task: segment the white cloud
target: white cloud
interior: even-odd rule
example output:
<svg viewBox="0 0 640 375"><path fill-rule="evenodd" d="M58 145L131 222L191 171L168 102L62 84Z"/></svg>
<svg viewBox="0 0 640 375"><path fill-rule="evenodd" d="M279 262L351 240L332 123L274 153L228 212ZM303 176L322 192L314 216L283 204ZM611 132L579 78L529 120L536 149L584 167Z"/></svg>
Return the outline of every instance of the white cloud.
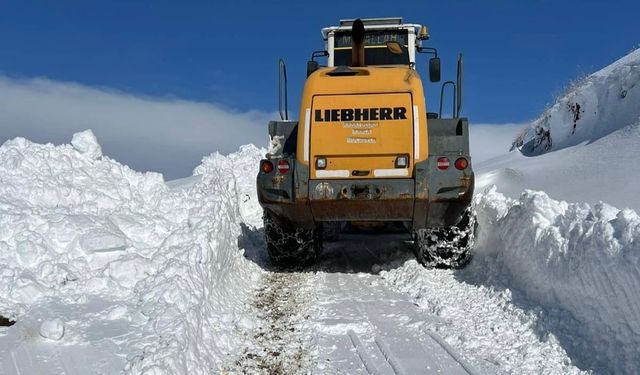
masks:
<svg viewBox="0 0 640 375"><path fill-rule="evenodd" d="M202 157L216 151L224 153L235 151L240 145L251 143L264 147L268 141L267 123L271 119L277 119L277 114L257 111L237 112L215 104L174 99L150 98L102 88L94 88L74 83L59 82L46 79L18 80L0 76L0 142L20 136L36 142L69 143L73 133L87 129L92 129L101 145L105 154L137 170L144 171L150 170L162 172L169 179L190 175L193 168L198 165ZM516 133L523 125L515 124L496 125L470 124L470 140L471 154L475 164L507 152Z"/></svg>
<svg viewBox="0 0 640 375"><path fill-rule="evenodd" d="M19 136L37 142L68 143L73 133L92 128L102 146L105 154L137 170L150 170L163 172L166 179L190 175L193 168L198 165L202 157L216 151L227 153L235 150L242 144L266 145L268 141L267 122L277 117L273 114L258 111L238 112L214 104L182 100L144 97L106 89L94 88L77 84L41 79L18 80L0 76L0 142Z"/></svg>
<svg viewBox="0 0 640 375"><path fill-rule="evenodd" d="M494 157L508 153L516 134L523 126L523 124L504 124L500 125L486 124L470 124L470 150L473 161L475 165L483 161L489 160Z"/></svg>

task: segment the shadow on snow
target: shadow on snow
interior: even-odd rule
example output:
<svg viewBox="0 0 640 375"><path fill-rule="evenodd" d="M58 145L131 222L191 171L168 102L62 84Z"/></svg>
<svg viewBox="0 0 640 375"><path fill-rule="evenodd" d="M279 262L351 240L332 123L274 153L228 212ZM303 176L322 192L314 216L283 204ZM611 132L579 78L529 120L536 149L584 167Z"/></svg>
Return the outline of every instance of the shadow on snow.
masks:
<svg viewBox="0 0 640 375"><path fill-rule="evenodd" d="M272 272L314 272L337 273L367 273L376 274L383 270L388 270L401 267L408 260L414 258L408 234L395 233L383 234L370 234L366 233L350 234L342 234L340 240L335 242L329 242L325 241L322 245L322 249L315 263L307 266L293 265L286 267L278 266L271 263L267 252L263 229L250 227L243 223L241 223L242 232L238 239L238 246L245 251L245 257L267 271Z"/></svg>
<svg viewBox="0 0 640 375"><path fill-rule="evenodd" d="M478 254L465 269L456 271L455 276L461 282L476 286L482 286L499 291L504 291L508 289L511 291L511 304L536 317L534 331L540 341L547 341L552 333L555 336L559 344L571 359L572 364L585 371L592 371L596 373L611 373L615 370L610 366L596 350L586 334L587 328L574 318L572 314L563 309L544 306L530 299L524 292L517 288L514 278L503 265L498 255L482 255Z"/></svg>

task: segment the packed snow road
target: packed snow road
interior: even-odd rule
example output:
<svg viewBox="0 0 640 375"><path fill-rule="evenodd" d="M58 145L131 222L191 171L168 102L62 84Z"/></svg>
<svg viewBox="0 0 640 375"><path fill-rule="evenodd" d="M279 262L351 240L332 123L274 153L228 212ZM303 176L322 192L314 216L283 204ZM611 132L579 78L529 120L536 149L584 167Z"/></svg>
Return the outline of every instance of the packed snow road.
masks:
<svg viewBox="0 0 640 375"><path fill-rule="evenodd" d="M345 236L338 242L327 244L316 266L299 269L271 269L264 254L249 253L251 258L267 270L255 293L252 307L259 318L246 346L222 373L253 373L276 374L303 373L326 374L470 374L493 373L579 373L555 340L540 340L535 333L536 318L511 305L508 293L483 289L459 279L459 272L423 268L414 261L406 236L400 235L375 236L359 234ZM419 278L429 274L429 290L415 289L430 296L428 303L393 285L400 278ZM455 348L447 343L453 340L457 344Z"/></svg>
<svg viewBox="0 0 640 375"><path fill-rule="evenodd" d="M387 241L381 246L361 235L349 237L338 243L328 244L317 265L303 269L274 269L264 276L262 285L256 290L253 306L260 320L250 343L237 360L226 371L230 373L256 373L281 374L310 372L320 374L426 374L435 373L460 374L475 373L470 365L435 333L423 328L427 315L405 295L389 290L379 276L380 264L387 265L386 257L397 255L404 258L408 249L400 240Z"/></svg>
<svg viewBox="0 0 640 375"><path fill-rule="evenodd" d="M315 369L317 373L384 374L428 374L435 373L460 374L473 373L470 366L450 347L441 345L442 340L435 333L422 329L428 317L406 296L389 290L377 274L381 265L388 265L387 255L403 255L409 250L400 242L383 241L383 246L368 239L356 236L328 246L315 275L317 290L317 302L311 310L312 321L317 333L316 338L319 351Z"/></svg>

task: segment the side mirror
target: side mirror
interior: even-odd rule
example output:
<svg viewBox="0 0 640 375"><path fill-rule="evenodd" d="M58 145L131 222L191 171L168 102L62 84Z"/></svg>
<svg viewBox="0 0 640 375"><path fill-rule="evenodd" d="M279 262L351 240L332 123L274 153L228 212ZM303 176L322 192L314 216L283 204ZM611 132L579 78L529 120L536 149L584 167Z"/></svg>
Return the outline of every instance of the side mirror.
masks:
<svg viewBox="0 0 640 375"><path fill-rule="evenodd" d="M441 58L436 57L429 59L429 77L431 82L438 82L441 80L440 59Z"/></svg>
<svg viewBox="0 0 640 375"><path fill-rule="evenodd" d="M307 77L308 77L317 70L319 69L319 63L316 61L311 60L307 62Z"/></svg>

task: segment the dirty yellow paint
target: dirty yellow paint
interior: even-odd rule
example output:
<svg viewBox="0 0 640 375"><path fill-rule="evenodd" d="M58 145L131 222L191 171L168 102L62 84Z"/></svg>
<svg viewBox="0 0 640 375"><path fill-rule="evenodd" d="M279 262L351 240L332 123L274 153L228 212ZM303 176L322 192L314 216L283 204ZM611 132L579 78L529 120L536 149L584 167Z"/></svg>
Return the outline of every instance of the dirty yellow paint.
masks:
<svg viewBox="0 0 640 375"><path fill-rule="evenodd" d="M415 70L401 65L352 68L358 74L349 76L330 76L334 68L322 68L308 78L303 92L298 133L297 156L299 162L310 165L310 178L316 178L315 163L316 157L325 157L327 161L326 171L339 170L348 170L351 178L375 178L373 171L377 169L394 169L396 157L403 155L408 156L410 173L405 178L411 177L414 164L426 159L428 154L426 107L421 79ZM353 176L352 171L371 171L368 175Z"/></svg>

